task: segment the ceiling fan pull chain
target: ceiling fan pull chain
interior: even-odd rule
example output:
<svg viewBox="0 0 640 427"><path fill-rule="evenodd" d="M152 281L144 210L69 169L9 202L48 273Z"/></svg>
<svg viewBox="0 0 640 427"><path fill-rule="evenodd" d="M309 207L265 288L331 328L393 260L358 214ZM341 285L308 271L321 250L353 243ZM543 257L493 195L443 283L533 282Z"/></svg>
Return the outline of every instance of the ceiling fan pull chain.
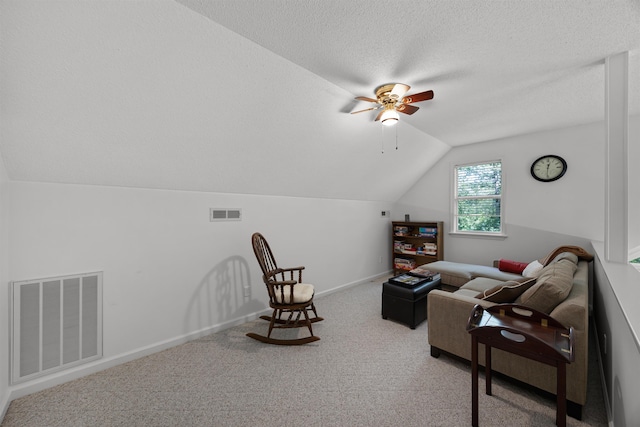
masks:
<svg viewBox="0 0 640 427"><path fill-rule="evenodd" d="M384 126L381 125L380 127L381 129L381 153L384 154Z"/></svg>
<svg viewBox="0 0 640 427"><path fill-rule="evenodd" d="M396 150L398 150L398 130L399 124L396 124L395 129L395 138L396 146Z"/></svg>

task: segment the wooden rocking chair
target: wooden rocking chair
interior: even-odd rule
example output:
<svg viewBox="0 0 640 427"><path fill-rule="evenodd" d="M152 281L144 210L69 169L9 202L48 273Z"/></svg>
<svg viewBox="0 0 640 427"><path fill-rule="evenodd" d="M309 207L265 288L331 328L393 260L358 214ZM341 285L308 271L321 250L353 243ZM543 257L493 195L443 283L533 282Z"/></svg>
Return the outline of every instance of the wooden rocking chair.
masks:
<svg viewBox="0 0 640 427"><path fill-rule="evenodd" d="M252 238L252 244L255 255L263 273L263 279L268 291L269 299L269 304L273 311L272 316L259 316L270 323L267 337L253 333L245 334L250 337L265 343L281 345L298 345L305 344L319 340L318 336L313 335L312 324L324 319L318 316L313 302L314 290L313 285L301 283L303 266L291 268L279 268L265 238L259 233L253 233ZM311 336L305 338L291 339L278 339L270 337L273 329L286 328L297 328L306 326L309 330ZM309 318L309 311L313 311L314 317Z"/></svg>

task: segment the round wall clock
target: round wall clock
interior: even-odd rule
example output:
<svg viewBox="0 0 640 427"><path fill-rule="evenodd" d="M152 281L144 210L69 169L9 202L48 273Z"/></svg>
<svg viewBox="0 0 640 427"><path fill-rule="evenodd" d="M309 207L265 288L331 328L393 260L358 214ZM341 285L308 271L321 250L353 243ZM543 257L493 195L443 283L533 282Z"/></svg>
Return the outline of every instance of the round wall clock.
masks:
<svg viewBox="0 0 640 427"><path fill-rule="evenodd" d="M538 181L547 182L558 180L566 173L567 167L567 162L562 157L555 155L546 155L537 159L532 163L530 171L532 176Z"/></svg>

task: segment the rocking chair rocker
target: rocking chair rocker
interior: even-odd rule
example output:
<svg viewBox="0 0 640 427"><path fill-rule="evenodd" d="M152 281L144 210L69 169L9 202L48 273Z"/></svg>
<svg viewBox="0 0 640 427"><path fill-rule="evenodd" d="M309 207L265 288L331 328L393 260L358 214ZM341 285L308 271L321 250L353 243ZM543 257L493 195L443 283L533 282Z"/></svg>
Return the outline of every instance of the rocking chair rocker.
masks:
<svg viewBox="0 0 640 427"><path fill-rule="evenodd" d="M302 283L302 270L306 267L282 268L278 267L271 250L265 238L259 233L253 233L252 238L252 244L255 255L263 273L263 280L267 288L269 297L269 304L273 311L271 316L260 316L260 318L270 322L267 336L247 332L247 336L265 343L280 345L298 345L305 344L319 340L318 336L313 335L312 324L324 319L318 316L313 302L314 290L313 285ZM274 329L287 328L297 328L306 326L309 330L311 336L305 338L291 339L280 339L272 338L271 334ZM314 312L314 317L310 318L308 312ZM287 312L288 316L282 317Z"/></svg>

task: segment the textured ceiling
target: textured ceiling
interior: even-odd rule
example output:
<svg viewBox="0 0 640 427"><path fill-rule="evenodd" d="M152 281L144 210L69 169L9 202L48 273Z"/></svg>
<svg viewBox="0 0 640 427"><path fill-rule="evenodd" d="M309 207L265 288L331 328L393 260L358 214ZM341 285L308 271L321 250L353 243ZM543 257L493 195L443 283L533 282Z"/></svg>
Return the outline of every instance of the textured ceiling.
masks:
<svg viewBox="0 0 640 427"><path fill-rule="evenodd" d="M634 76L639 76L640 22L640 1L630 1L529 1L459 0L390 2L381 0L352 1L336 0L217 1L177 0L189 7L228 28L354 94L372 96L376 85L389 82L401 82L411 85L414 91L435 90L434 102L419 104L423 110L405 119L415 127L453 146L494 139L512 135L602 120L604 106L603 69L604 57L624 51L634 51ZM632 103L633 114L640 114L640 97L636 90Z"/></svg>
<svg viewBox="0 0 640 427"><path fill-rule="evenodd" d="M631 112L639 115L640 6L638 1L401 1L356 1L232 0L74 1L0 0L0 151L10 179L19 180L236 193L394 201L453 146L604 119L603 58L622 51L631 50ZM399 127L384 133L368 112L354 116L347 113L365 106L352 100L355 95L371 96L377 84L398 81L412 86L412 92L434 89L435 99L418 104L420 110L412 116L402 116Z"/></svg>

